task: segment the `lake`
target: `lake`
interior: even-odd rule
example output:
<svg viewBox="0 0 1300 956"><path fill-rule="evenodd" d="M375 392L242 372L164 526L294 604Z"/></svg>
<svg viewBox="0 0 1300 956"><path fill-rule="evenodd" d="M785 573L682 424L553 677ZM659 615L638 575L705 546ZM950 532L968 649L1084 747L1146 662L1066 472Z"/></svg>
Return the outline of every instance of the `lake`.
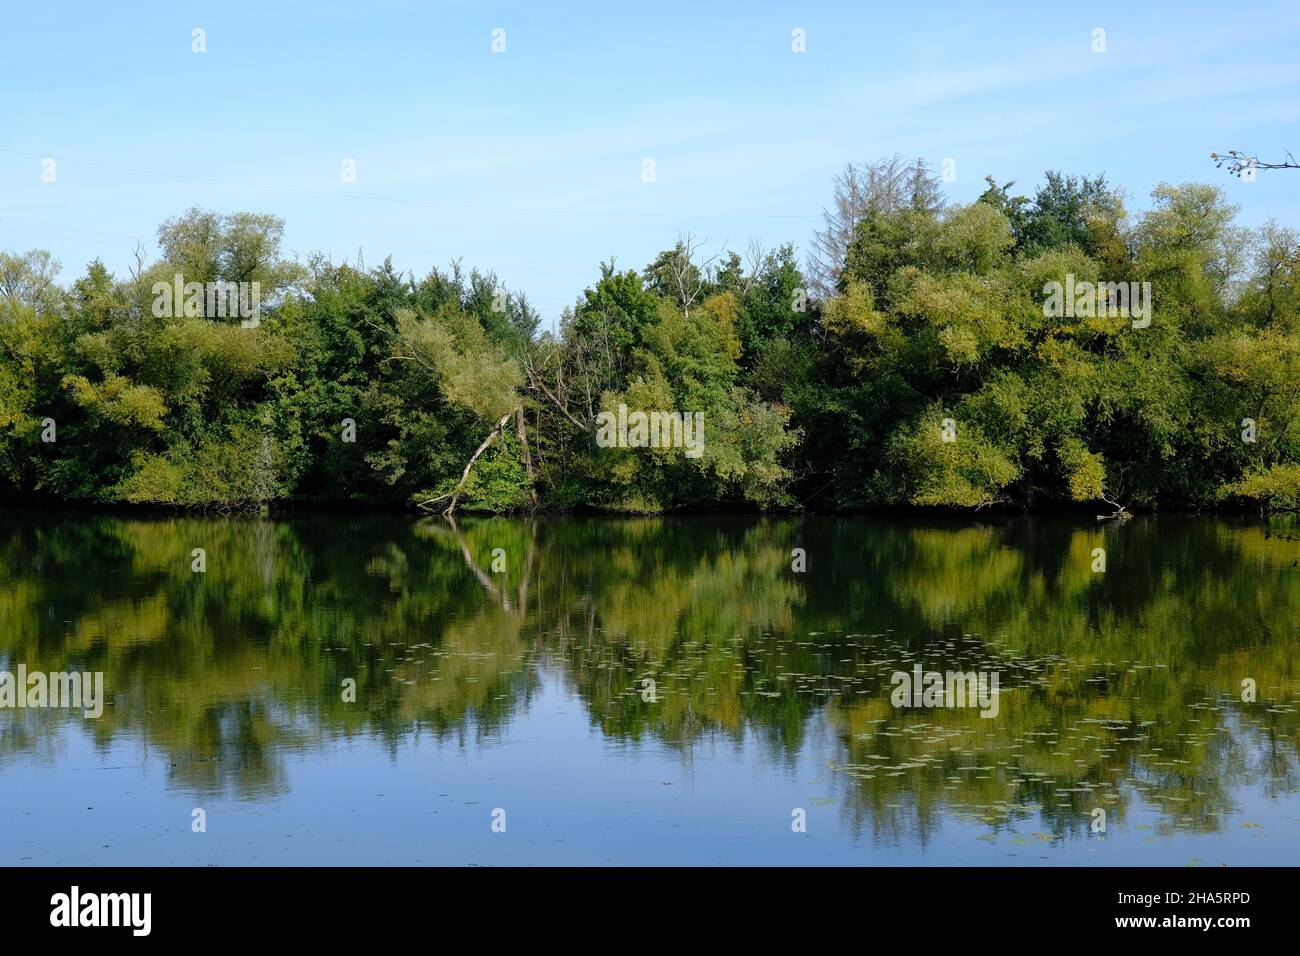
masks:
<svg viewBox="0 0 1300 956"><path fill-rule="evenodd" d="M102 716L67 707L0 708L0 862L25 865L440 864L1154 865L1291 864L1300 858L1300 530L1292 518L1139 517L1121 524L1069 518L462 518L311 514L275 519L0 511L0 671L103 673ZM995 707L905 697L894 689L917 675L951 672L997 678Z"/></svg>

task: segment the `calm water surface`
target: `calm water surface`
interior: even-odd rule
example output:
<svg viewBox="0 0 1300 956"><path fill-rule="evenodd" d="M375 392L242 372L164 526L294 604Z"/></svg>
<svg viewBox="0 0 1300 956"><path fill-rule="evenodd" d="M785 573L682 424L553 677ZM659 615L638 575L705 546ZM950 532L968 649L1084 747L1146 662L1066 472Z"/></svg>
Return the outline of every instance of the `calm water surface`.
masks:
<svg viewBox="0 0 1300 956"><path fill-rule="evenodd" d="M977 522L866 519L418 519L394 516L311 516L272 520L0 512L0 671L103 671L107 705L98 721L69 710L0 710L0 864L16 864L1087 864L1248 865L1299 861L1300 533L1293 521L1143 517L1121 525L1060 519L993 519ZM975 708L894 708L890 675L923 669L997 672L1001 686L995 718ZM806 550L807 571L792 572L792 548ZM191 571L193 548L206 550L206 573ZM194 809L206 811L206 832L191 831ZM1094 571L1094 548L1106 549L1106 571ZM1258 687L1255 702L1242 701L1244 680ZM505 832L493 832L494 811L504 811Z"/></svg>

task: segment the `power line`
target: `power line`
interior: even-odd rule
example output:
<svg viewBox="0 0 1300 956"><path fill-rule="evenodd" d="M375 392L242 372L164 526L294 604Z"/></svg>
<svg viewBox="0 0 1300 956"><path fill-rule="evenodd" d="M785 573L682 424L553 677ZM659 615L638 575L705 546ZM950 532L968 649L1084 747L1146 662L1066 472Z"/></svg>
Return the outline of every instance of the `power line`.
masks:
<svg viewBox="0 0 1300 956"><path fill-rule="evenodd" d="M538 207L516 207L448 202L380 196L349 192L334 192L297 187L244 182L172 172L142 169L100 162L52 157L32 152L0 147L0 152L40 159L52 158L61 163L105 169L142 175L163 177L235 187L266 190L331 198L383 202L402 205L522 214L595 216L634 218L729 220L763 219L786 220L811 220L820 216L801 214L725 214L641 212L583 209L557 209Z"/></svg>

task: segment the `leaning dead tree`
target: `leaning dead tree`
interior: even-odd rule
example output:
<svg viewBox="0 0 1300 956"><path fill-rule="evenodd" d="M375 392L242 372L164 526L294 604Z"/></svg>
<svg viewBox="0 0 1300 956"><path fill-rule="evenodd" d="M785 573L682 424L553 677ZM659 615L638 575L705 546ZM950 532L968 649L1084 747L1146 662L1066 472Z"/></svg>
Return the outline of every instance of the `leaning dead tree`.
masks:
<svg viewBox="0 0 1300 956"><path fill-rule="evenodd" d="M527 477L529 502L534 509L538 504L535 481L535 474L526 429L523 404L521 403L503 416L495 425L467 462L456 486L450 491L417 503L419 507L430 510L438 503L449 499L449 503L442 513L449 517L454 515L459 499L467 484L473 468L478 460L497 438L503 436L508 425L514 420L516 437L520 447L520 453Z"/></svg>
<svg viewBox="0 0 1300 956"><path fill-rule="evenodd" d="M506 427L519 409L512 409L499 420L466 464L459 481L453 490L418 503L419 507L431 510L436 503L450 498L450 502L442 514L449 516L454 514L459 498L467 483L472 470L476 462L498 436L502 435Z"/></svg>
<svg viewBox="0 0 1300 956"><path fill-rule="evenodd" d="M1225 154L1211 153L1211 157L1217 168L1222 168L1226 165L1231 174L1240 177L1245 173L1257 170L1280 169L1300 169L1300 165L1289 151L1286 154L1286 160L1282 162L1267 162L1259 160L1256 156L1246 154L1236 150L1230 150Z"/></svg>
<svg viewBox="0 0 1300 956"><path fill-rule="evenodd" d="M527 346L514 356L526 379L520 387L525 397L535 402L550 402L578 431L591 432L594 413L589 400L586 421L571 409L570 388L564 377L562 365L552 369L552 363L559 355L558 347L545 351ZM535 472L526 429L525 404L522 400L498 420L467 462L456 486L449 491L418 503L421 508L432 510L443 501L448 502L442 514L453 516L476 463L495 441L503 437L513 418L515 431L528 480L530 501L534 509L538 503L535 484Z"/></svg>
<svg viewBox="0 0 1300 956"><path fill-rule="evenodd" d="M1119 523L1130 519L1132 515L1119 499L1123 496L1123 480L1122 475L1115 488L1111 492L1112 498L1107 495L1104 488L1098 496L1100 500L1109 505L1114 509L1110 515L1096 515L1098 521L1115 519Z"/></svg>
<svg viewBox="0 0 1300 956"><path fill-rule="evenodd" d="M1116 500L1115 501L1103 494L1099 496L1101 500L1115 509L1113 513L1108 515L1097 515L1097 520L1105 520L1116 519L1121 521L1128 520L1131 516L1126 507Z"/></svg>
<svg viewBox="0 0 1300 956"><path fill-rule="evenodd" d="M535 473L527 432L524 397L512 389L510 399L513 404L495 423L466 464L456 485L450 491L416 503L422 509L431 510L442 501L449 501L442 514L452 516L467 485L475 464L494 442L503 435L512 421L527 479L529 502L535 508L538 504ZM367 319L367 323L389 338L393 352L383 361L402 361L413 362L435 375L441 374L437 363L418 346L392 330Z"/></svg>

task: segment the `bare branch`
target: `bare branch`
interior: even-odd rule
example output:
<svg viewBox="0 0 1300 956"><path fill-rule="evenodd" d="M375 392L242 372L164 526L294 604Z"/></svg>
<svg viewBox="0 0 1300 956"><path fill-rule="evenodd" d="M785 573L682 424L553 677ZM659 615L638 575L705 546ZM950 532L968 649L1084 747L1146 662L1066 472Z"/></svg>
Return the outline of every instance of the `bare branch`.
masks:
<svg viewBox="0 0 1300 956"><path fill-rule="evenodd" d="M1226 164L1229 172L1239 177L1245 172L1262 169L1300 169L1300 165L1289 151L1286 152L1286 160L1278 163L1260 161L1255 155L1249 155L1235 149L1229 151L1225 154L1211 153L1211 158L1215 163L1216 168L1221 168Z"/></svg>
<svg viewBox="0 0 1300 956"><path fill-rule="evenodd" d="M447 508L443 513L450 516L454 513L459 497L462 492L474 465L496 437L501 433L515 413L514 408L502 417L474 453L464 468L461 478L454 490L450 493L451 501ZM427 508L434 503L446 499L449 495L445 493L419 503L420 507Z"/></svg>

